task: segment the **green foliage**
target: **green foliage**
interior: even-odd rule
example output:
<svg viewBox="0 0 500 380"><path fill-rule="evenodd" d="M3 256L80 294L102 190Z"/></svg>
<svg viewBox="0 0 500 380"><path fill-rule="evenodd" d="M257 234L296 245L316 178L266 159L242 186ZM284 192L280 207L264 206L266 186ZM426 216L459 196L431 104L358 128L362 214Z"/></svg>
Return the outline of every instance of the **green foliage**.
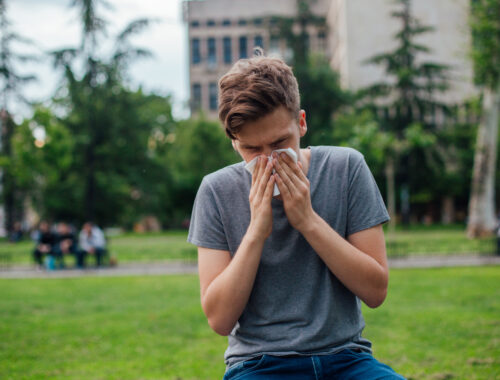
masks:
<svg viewBox="0 0 500 380"><path fill-rule="evenodd" d="M103 84L95 89L96 98L86 104L92 108L92 117L99 121L98 139L99 145L95 152L93 171L95 178L95 201L99 206L96 211L96 220L103 225L120 224L130 227L142 215L159 213L159 206L165 203L164 188L168 187L169 173L165 171L163 159L165 154L166 136L174 127L169 98L156 95L145 95L142 91L132 92L118 85ZM44 217L54 220L69 220L82 223L86 217L85 181L88 168L86 158L91 140L86 129L82 128L82 122L90 116L83 109L74 107L59 119L46 108L37 108L32 119L21 124L15 139L15 160L16 176L22 186L30 192L35 209ZM72 84L73 100L66 98L59 99L58 104L77 102L86 86L76 79ZM34 129L44 130L46 139L37 141L33 135Z"/></svg>
<svg viewBox="0 0 500 380"><path fill-rule="evenodd" d="M306 112L306 118L308 126L308 133L301 139L303 146L314 145L330 145L334 143L331 138L332 122L332 115L341 108L340 107L349 103L351 99L348 93L340 88L339 75L332 70L326 57L319 55L310 55L305 65L294 65L294 73L298 81L301 97L301 106Z"/></svg>
<svg viewBox="0 0 500 380"><path fill-rule="evenodd" d="M500 4L499 0L473 0L471 3L471 15L470 22L473 39L472 58L473 58L475 79L477 84L489 86L492 89L496 89L498 83L500 79Z"/></svg>
<svg viewBox="0 0 500 380"><path fill-rule="evenodd" d="M230 140L226 135L218 122L207 120L203 115L198 119L181 120L177 125L173 135L174 141L166 156L167 166L172 170L174 191L176 219L189 217L194 199L198 188L204 176L223 167L241 160L233 149Z"/></svg>
<svg viewBox="0 0 500 380"><path fill-rule="evenodd" d="M5 0L0 0L0 92L1 96L0 103L0 128L1 132L0 141L0 160L3 171L0 179L1 197L1 203L5 213L5 221L1 227L6 227L8 232L12 231L15 221L20 219L22 207L22 195L12 169L12 139L14 135L16 126L12 118L12 106L17 102L27 102L22 93L22 87L36 79L35 75L21 73L20 67L24 62L36 60L34 55L17 53L16 48L18 44L30 44L29 40L12 31L11 24L7 17L7 5Z"/></svg>

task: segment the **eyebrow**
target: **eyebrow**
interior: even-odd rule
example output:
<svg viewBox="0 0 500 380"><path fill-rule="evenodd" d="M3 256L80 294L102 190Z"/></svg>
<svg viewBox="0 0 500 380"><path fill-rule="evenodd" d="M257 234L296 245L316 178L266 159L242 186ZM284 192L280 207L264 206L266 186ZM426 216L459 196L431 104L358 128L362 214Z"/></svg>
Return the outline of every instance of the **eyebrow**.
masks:
<svg viewBox="0 0 500 380"><path fill-rule="evenodd" d="M282 142L290 137L290 134L287 134L287 135L280 137L273 141L270 145L274 145L279 143ZM249 145L249 144L242 143L241 146L241 147L245 149L249 149L258 148L258 146Z"/></svg>

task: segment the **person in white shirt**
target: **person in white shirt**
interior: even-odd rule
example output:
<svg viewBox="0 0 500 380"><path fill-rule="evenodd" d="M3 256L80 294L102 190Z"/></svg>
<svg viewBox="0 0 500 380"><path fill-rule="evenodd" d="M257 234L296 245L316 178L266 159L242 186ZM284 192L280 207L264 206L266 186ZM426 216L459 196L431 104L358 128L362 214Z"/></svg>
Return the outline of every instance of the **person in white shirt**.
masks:
<svg viewBox="0 0 500 380"><path fill-rule="evenodd" d="M86 256L90 255L95 257L97 267L101 266L103 256L106 254L106 241L103 233L101 229L97 226L90 222L86 222L83 226L81 231L79 235L79 243L80 249L77 262L77 266L81 268L85 267Z"/></svg>

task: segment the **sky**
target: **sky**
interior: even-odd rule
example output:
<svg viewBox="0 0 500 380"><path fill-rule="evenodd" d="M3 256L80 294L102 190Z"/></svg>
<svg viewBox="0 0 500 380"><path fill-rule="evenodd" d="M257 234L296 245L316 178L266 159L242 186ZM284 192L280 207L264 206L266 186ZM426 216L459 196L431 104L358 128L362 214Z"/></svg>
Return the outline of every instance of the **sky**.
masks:
<svg viewBox="0 0 500 380"><path fill-rule="evenodd" d="M169 94L173 96L174 104L174 116L178 118L189 117L189 112L187 107L188 93L187 37L187 28L182 19L182 0L106 0L113 9L100 8L102 16L109 22L109 41L132 20L145 17L159 20L131 40L134 44L148 49L154 54L153 58L143 59L133 63L128 71L131 86L135 89L141 86L144 90L165 95ZM39 54L60 48L78 46L80 39L80 23L76 9L68 7L72 0L7 0L7 15L13 31L33 41L34 47L19 46L16 50L20 52L34 52ZM53 69L49 59L44 59L36 64L24 64L18 68L20 72L34 74L38 77L38 81L23 88L24 95L31 101L45 101L53 95L61 81L62 73ZM29 109L20 107L22 116L29 116Z"/></svg>

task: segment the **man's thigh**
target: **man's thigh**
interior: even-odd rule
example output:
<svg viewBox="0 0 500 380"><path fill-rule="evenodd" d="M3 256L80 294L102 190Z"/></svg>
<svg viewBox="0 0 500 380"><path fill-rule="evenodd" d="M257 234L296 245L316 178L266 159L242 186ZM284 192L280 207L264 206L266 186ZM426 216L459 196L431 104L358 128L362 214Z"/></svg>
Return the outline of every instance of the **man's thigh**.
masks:
<svg viewBox="0 0 500 380"><path fill-rule="evenodd" d="M398 374L391 368L387 365L382 363L375 359L372 355L368 353L349 350L345 350L333 355L320 356L321 366L325 379L367 380L384 379L404 379L404 377Z"/></svg>
<svg viewBox="0 0 500 380"><path fill-rule="evenodd" d="M224 376L224 380L294 380L344 380L401 379L405 378L396 373L388 366L374 359L372 355L365 353L360 353L348 350L336 354L330 355L295 357L278 357L266 355L258 358L239 363L229 368Z"/></svg>
<svg viewBox="0 0 500 380"><path fill-rule="evenodd" d="M316 379L314 372L314 367L310 357L280 357L265 355L264 356L233 365L225 372L224 380L288 380L311 380Z"/></svg>

